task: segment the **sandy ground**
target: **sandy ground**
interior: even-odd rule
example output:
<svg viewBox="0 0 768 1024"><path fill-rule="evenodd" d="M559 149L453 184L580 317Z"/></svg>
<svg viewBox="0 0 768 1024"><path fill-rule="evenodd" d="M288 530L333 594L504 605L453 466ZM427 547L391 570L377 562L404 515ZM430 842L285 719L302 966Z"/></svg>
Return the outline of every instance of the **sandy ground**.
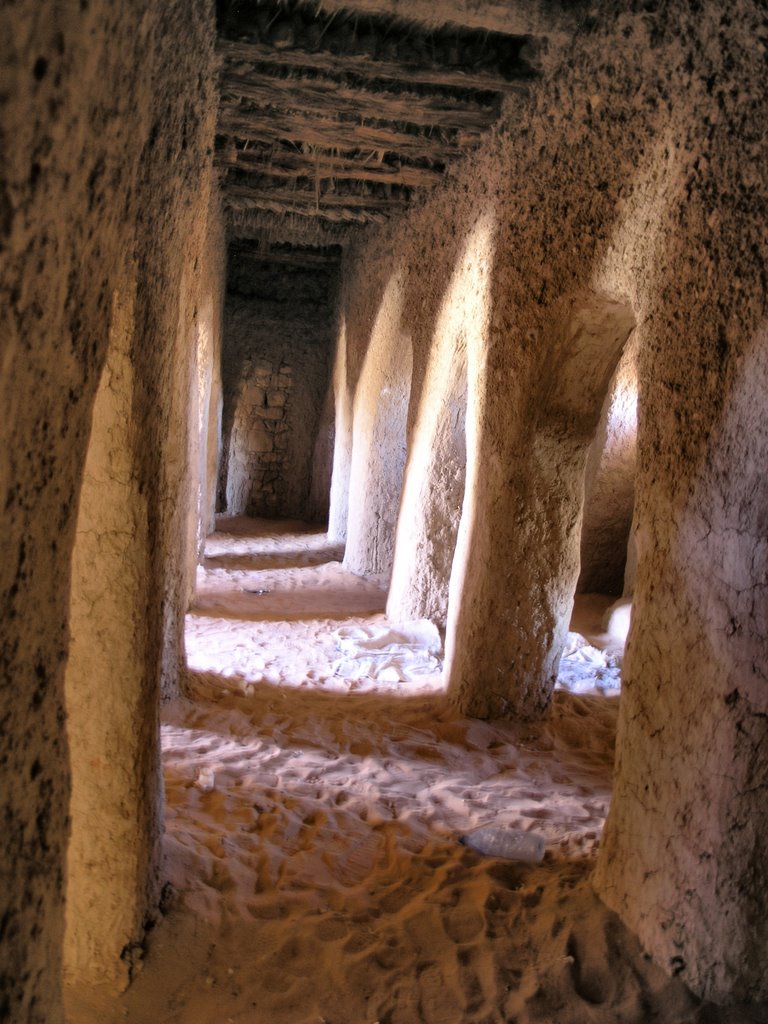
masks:
<svg viewBox="0 0 768 1024"><path fill-rule="evenodd" d="M593 895L588 881L609 801L618 695L598 656L589 656L577 682L585 689L584 672L592 672L597 687L585 695L558 691L548 721L536 727L462 719L446 704L434 663L403 624L387 623L381 587L343 572L324 536L299 525L238 520L221 521L221 532L210 539L187 629L189 698L166 708L163 727L166 794L166 912L148 936L145 964L128 992L116 999L94 991L69 993L70 1024L375 1024L453 1024L740 1021L753 1019L704 1008L644 957L635 940ZM459 843L460 836L486 825L535 831L548 843L544 862L533 867L483 856ZM612 645L598 625L608 599L581 600L573 623L591 642L588 652Z"/></svg>

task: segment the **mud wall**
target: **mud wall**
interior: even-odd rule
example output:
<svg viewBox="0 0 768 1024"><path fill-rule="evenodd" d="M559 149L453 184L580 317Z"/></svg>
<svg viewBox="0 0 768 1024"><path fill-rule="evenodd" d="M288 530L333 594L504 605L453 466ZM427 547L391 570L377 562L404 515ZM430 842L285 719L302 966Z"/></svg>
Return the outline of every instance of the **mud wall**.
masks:
<svg viewBox="0 0 768 1024"><path fill-rule="evenodd" d="M395 617L434 614L436 621L445 614L450 568L463 498L467 456L465 434L468 373L478 374L486 320L484 303L471 295L476 286L483 290L492 254L488 240L494 225L480 216L472 203L459 203L457 223L446 230L430 209L415 213L399 227L378 233L370 244L350 247L345 258L333 382L336 415L329 529L333 540L347 540L346 565L354 571L390 577L399 551L401 568L392 578L392 613ZM416 456L442 467L439 481L410 467ZM423 477L427 481L431 501L415 499ZM384 401L396 410L394 428L388 429L389 414L381 415ZM397 530L408 528L410 540L405 544L394 538ZM420 548L419 558L412 560L404 553L408 545ZM399 515L401 495L408 480L407 505ZM421 546L425 543L429 565L422 565ZM439 447L428 455L432 441ZM422 424L414 441L417 420ZM425 377L432 382L425 392ZM414 456L414 443L422 455Z"/></svg>
<svg viewBox="0 0 768 1024"><path fill-rule="evenodd" d="M162 608L165 631L161 648L146 613L158 580L151 559L148 506L140 479L147 438L134 419L134 405L142 390L134 335L138 302L136 266L130 264L124 280L134 282L132 291L114 291L111 311L107 360L96 396L80 498L72 568L70 608L70 647L65 682L72 787L66 892L65 977L73 981L110 982L123 989L139 965L145 929L158 903L162 784L159 759L158 687L166 697L178 691L179 667L183 658L180 635L174 635L190 597L198 551L208 523L208 423L215 381L214 356L221 343L216 313L223 282L221 223L215 201L208 212L207 231L198 231L194 253L183 270L190 280L169 311L179 318L167 369L169 393L187 395L187 406L179 400L158 411L167 427L164 478L165 493L181 511L166 519L164 585L174 587L174 600ZM198 213L204 227L205 210Z"/></svg>
<svg viewBox="0 0 768 1024"><path fill-rule="evenodd" d="M639 461L636 516L637 570L632 632L624 673L615 792L598 868L597 889L636 931L658 961L698 991L719 999L764 1000L768 994L763 955L768 944L766 859L768 820L759 802L768 782L768 689L765 682L765 588L768 565L764 528L765 486L754 470L766 455L768 414L765 402L768 180L765 172L768 141L760 129L768 113L764 83L765 11L758 5L740 4L723 11L711 4L702 13L683 9L669 22L659 14L636 30L638 45L654 45L658 70L669 69L657 102L668 115L655 143L656 161L640 178L659 192L650 223L659 243L642 289L646 340L639 345Z"/></svg>
<svg viewBox="0 0 768 1024"><path fill-rule="evenodd" d="M134 890L124 893L134 923L150 913L156 890L159 789L156 709L162 679L173 688L180 652L181 615L189 583L186 569L188 440L186 434L194 313L200 297L196 261L202 249L210 186L208 148L213 129L212 27L207 3L113 5L96 0L88 4L11 2L0 11L0 311L2 340L0 477L3 537L9 553L0 570L0 598L4 610L3 687L0 697L3 834L0 840L0 1018L49 1024L62 1021L61 980L67 839L69 830L70 768L86 751L78 702L65 702L64 673L69 643L70 574L81 481L99 379L119 385L118 409L131 409L131 428L110 433L119 457L111 466L104 507L87 509L101 520L89 581L103 569L107 581L119 558L124 567L125 630L116 653L119 663L135 628L141 623L141 661L126 715L112 726L107 720L121 680L101 662L91 685L104 684L105 701L89 705L93 732L103 725L111 755L137 730L141 755L130 770L129 798L137 795L141 822L128 851L138 862ZM72 602L85 602L95 636L113 608L84 587L81 557ZM110 911L92 892L82 925L86 931ZM90 776L108 773L110 762L100 757L79 769ZM111 518L120 493L131 495L122 518ZM95 427L110 434L108 410L101 409ZM111 854L102 844L90 852L100 864ZM76 691L83 682L74 664L68 681ZM101 377L110 347L114 350L106 377ZM93 967L115 975L100 957Z"/></svg>
<svg viewBox="0 0 768 1024"><path fill-rule="evenodd" d="M768 423L761 393L765 363L766 141L760 130L767 106L761 67L764 27L758 5L696 7L680 3L633 11L602 5L598 16L584 20L566 56L526 102L509 103L499 135L471 160L471 168L399 224L382 231L357 257L336 386L354 411L365 356L390 278L396 272L413 353L406 477L414 464L418 410L443 399L425 378L442 300L467 241L483 217L494 225L483 254L490 277L484 312L485 338L476 366L468 372L465 488L450 581L429 560L429 546L410 540L412 573L449 592L447 623L448 682L455 699L472 714L540 714L548 700L577 577L587 454L619 351L590 366L579 358L583 338L611 308L624 341L634 325L639 397L635 530L638 557L634 623L625 668L615 796L596 877L597 889L634 929L659 963L704 995L722 1000L766 997L765 976L759 964L767 940L766 821L759 799L768 781L764 627L760 594L766 578L762 487L754 473L768 443ZM398 543L414 533L405 516L430 520L422 499L440 479L426 459L408 505L391 492L389 515L399 503ZM343 496L355 441L354 416L338 419L334 492ZM379 543L371 523L356 548ZM349 518L356 507L350 485Z"/></svg>
<svg viewBox="0 0 768 1024"><path fill-rule="evenodd" d="M432 337L427 345L428 357L419 399L414 392L411 441L397 530L393 572L387 607L389 615L397 621L427 617L444 630L447 620L449 583L464 499L467 473L467 423L469 378L472 374L472 399L478 394L477 377L487 330L487 291L492 265L492 224L482 218L471 232L443 298ZM473 445L470 455L477 456Z"/></svg>
<svg viewBox="0 0 768 1024"><path fill-rule="evenodd" d="M411 340L403 319L403 285L396 271L387 281L365 351L352 407L352 439L349 472L349 512L344 566L353 572L388 577L392 566L398 502L402 484L406 453L406 432L412 368Z"/></svg>
<svg viewBox="0 0 768 1024"><path fill-rule="evenodd" d="M215 530L216 499L221 443L223 400L221 373L223 338L223 320L226 242L218 192L214 190L207 219L206 234L200 257L200 301L195 318L195 353L194 372L195 382L190 403L188 434L190 443L191 489L196 498L190 505L190 541L187 549L195 555L195 565L202 556L205 537ZM190 577L194 580L194 565Z"/></svg>
<svg viewBox="0 0 768 1024"><path fill-rule="evenodd" d="M312 466L310 488L307 506L306 517L309 522L327 525L329 523L330 497L335 439L335 413L333 381L329 380L319 418L312 458Z"/></svg>
<svg viewBox="0 0 768 1024"><path fill-rule="evenodd" d="M225 314L223 361L223 449L219 493L219 508L231 515L302 518L327 514L315 495L310 509L310 497L315 451L329 384L336 295L336 275L323 269L248 263L230 268ZM327 469L323 470L322 453L318 453L319 472L327 477Z"/></svg>

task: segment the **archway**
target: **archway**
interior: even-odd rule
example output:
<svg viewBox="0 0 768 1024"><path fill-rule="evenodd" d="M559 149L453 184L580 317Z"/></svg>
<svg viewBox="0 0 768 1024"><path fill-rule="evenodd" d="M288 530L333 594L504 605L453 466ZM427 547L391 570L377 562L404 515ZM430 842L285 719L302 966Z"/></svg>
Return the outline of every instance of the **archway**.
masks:
<svg viewBox="0 0 768 1024"><path fill-rule="evenodd" d="M509 391L502 390L498 376L484 398L480 435L494 457L485 457L479 469L471 532L464 541L461 599L452 603L446 645L446 672L451 696L465 712L479 717L510 716L533 719L544 712L551 698L570 617L578 574L585 461L610 381L635 319L627 304L605 295L591 293L560 302L548 316L552 343L545 366L529 363L529 377L509 380ZM500 415L506 399L505 421Z"/></svg>

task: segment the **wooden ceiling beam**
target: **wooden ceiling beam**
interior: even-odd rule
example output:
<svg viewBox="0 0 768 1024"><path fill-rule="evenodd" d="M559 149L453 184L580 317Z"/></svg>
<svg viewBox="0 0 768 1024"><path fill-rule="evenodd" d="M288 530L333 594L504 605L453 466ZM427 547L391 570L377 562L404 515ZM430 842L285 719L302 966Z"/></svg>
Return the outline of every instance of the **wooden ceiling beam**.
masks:
<svg viewBox="0 0 768 1024"><path fill-rule="evenodd" d="M234 147L228 147L217 154L216 161L219 166L285 180L293 180L304 177L317 182L334 181L354 181L417 188L433 187L443 179L443 173L433 168L370 162L366 158L354 159L337 157L329 153L291 153L284 150L274 152L270 149L238 149Z"/></svg>
<svg viewBox="0 0 768 1024"><path fill-rule="evenodd" d="M527 91L526 78L511 79L491 72L479 72L437 65L416 65L405 62L377 59L363 54L336 54L326 51L312 51L295 48L277 49L262 43L244 43L221 39L216 48L230 70L235 70L238 64L255 65L268 65L292 70L309 69L321 72L331 77L352 74L367 80L393 80L401 84L426 85L465 91L469 90L507 94Z"/></svg>
<svg viewBox="0 0 768 1024"><path fill-rule="evenodd" d="M364 222L336 222L317 217L309 217L287 211L276 213L270 211L227 208L227 235L230 241L256 242L264 246L280 245L317 246L344 245L351 235L365 226Z"/></svg>
<svg viewBox="0 0 768 1024"><path fill-rule="evenodd" d="M348 191L319 194L310 189L270 188L263 188L242 182L229 183L225 186L224 195L229 204L241 202L246 205L250 202L260 202L266 197L274 196L284 203L293 202L300 206L311 206L322 211L331 208L359 208L374 211L386 211L393 207L405 205L403 200Z"/></svg>
<svg viewBox="0 0 768 1024"><path fill-rule="evenodd" d="M402 201L362 195L330 193L320 196L310 191L272 188L257 188L240 184L225 187L224 196L227 207L236 212L247 212L261 210L277 213L295 214L306 217L317 217L332 221L365 223L385 220L387 214L405 205Z"/></svg>
<svg viewBox="0 0 768 1024"><path fill-rule="evenodd" d="M386 215L378 211L367 211L363 209L345 209L341 208L317 212L313 208L305 207L297 207L293 204L281 202L272 192L264 193L264 199L257 205L250 203L243 207L238 206L230 207L233 213L265 213L301 218L310 221L328 222L342 226L363 225L374 223L384 223L387 219Z"/></svg>
<svg viewBox="0 0 768 1024"><path fill-rule="evenodd" d="M284 113L299 111L317 116L327 116L329 103L336 114L382 122L407 123L419 126L455 130L469 129L480 132L488 128L497 118L498 112L493 106L446 101L439 98L422 97L414 94L352 89L331 81L315 82L310 80L278 79L260 75L249 76L227 75L222 80L222 95L230 100L243 100Z"/></svg>
<svg viewBox="0 0 768 1024"><path fill-rule="evenodd" d="M217 133L255 142L271 142L283 140L303 143L323 149L362 150L400 153L406 158L427 160L434 163L444 163L447 159L461 155L463 150L479 144L482 132L458 131L451 141L446 141L438 134L412 133L392 127L372 126L345 121L333 120L331 108L327 118L315 117L302 112L280 114L267 110L256 110L250 113L224 103L220 109Z"/></svg>

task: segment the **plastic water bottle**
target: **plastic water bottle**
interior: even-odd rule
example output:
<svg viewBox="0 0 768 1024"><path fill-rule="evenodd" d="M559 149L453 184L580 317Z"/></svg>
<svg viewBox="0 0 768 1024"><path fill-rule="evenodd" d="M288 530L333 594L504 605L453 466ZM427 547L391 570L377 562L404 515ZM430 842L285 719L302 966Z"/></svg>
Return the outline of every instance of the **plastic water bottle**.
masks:
<svg viewBox="0 0 768 1024"><path fill-rule="evenodd" d="M543 837L534 833L505 828L486 827L460 837L459 841L484 855L534 864L540 863L545 854L545 843Z"/></svg>

